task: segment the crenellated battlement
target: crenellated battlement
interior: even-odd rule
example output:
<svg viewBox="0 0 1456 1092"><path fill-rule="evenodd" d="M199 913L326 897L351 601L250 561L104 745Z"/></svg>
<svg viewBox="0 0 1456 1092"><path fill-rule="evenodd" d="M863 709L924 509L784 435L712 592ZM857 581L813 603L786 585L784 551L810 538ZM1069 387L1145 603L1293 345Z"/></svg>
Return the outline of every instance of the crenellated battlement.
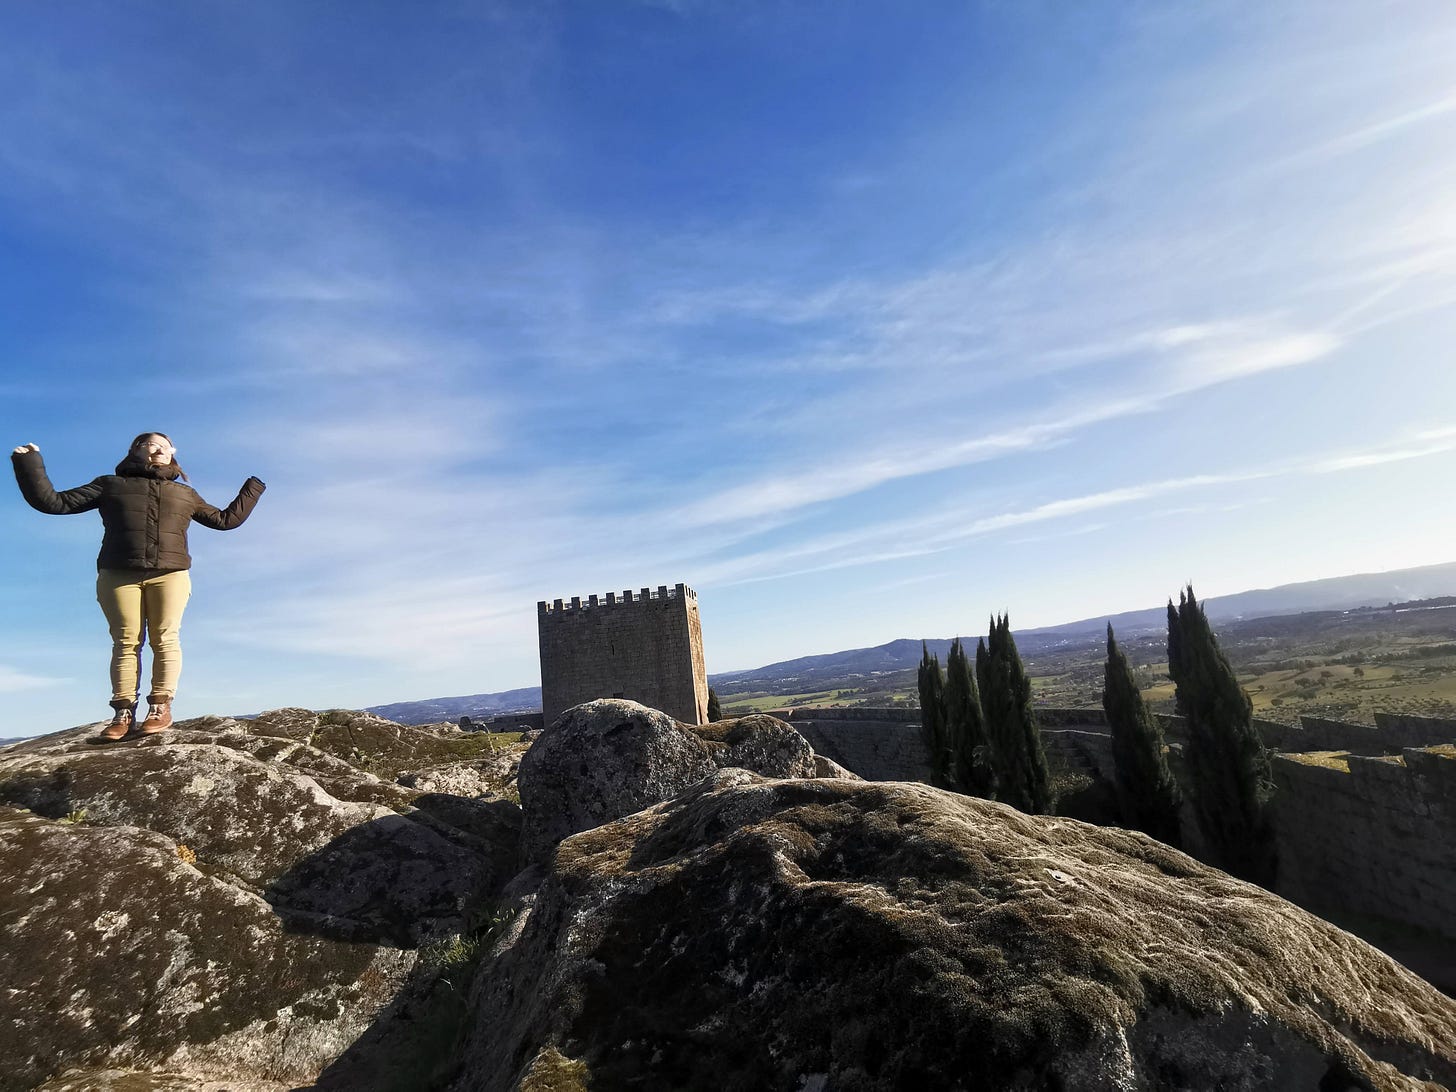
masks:
<svg viewBox="0 0 1456 1092"><path fill-rule="evenodd" d="M538 620L550 617L563 619L572 615L594 610L639 606L647 603L680 600L696 603L696 591L682 583L673 586L659 585L655 590L644 586L638 593L629 588L620 593L608 592L605 596L591 595L584 601L578 595L566 600L560 598L550 601L538 601Z"/></svg>

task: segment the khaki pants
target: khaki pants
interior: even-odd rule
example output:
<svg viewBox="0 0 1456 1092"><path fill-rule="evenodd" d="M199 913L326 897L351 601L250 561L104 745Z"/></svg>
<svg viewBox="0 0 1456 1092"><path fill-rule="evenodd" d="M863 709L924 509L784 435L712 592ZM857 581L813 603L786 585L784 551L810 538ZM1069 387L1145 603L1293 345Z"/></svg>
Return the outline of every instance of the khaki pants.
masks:
<svg viewBox="0 0 1456 1092"><path fill-rule="evenodd" d="M113 706L135 704L138 694L141 643L144 632L152 652L152 678L148 702L169 702L174 695L181 668L180 623L192 589L188 570L154 573L145 571L109 569L98 572L97 598L109 625L112 642L110 670Z"/></svg>

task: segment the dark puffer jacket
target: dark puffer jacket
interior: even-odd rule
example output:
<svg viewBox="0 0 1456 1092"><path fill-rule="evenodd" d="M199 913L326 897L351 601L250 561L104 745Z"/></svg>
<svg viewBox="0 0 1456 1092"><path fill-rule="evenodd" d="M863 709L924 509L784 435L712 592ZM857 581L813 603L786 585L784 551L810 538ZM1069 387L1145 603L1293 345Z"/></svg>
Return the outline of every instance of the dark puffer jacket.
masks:
<svg viewBox="0 0 1456 1092"><path fill-rule="evenodd" d="M176 468L153 468L130 458L118 466L115 474L102 476L85 485L59 492L52 487L39 451L11 454L16 476L24 499L34 508L48 514L68 514L99 510L105 528L97 565L98 569L155 570L167 571L191 568L187 537L190 521L217 530L228 530L243 524L266 487L256 476L247 479L235 500L222 511L205 502L190 486L175 480Z"/></svg>

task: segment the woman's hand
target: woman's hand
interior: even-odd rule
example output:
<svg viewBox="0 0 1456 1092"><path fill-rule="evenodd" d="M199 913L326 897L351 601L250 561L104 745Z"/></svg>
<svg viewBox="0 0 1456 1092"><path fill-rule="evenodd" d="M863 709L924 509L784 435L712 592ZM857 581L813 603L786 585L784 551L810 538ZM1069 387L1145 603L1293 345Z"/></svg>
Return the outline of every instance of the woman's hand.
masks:
<svg viewBox="0 0 1456 1092"><path fill-rule="evenodd" d="M21 455L30 452L39 452L38 446L34 443L30 443L16 447L13 451L14 454Z"/></svg>

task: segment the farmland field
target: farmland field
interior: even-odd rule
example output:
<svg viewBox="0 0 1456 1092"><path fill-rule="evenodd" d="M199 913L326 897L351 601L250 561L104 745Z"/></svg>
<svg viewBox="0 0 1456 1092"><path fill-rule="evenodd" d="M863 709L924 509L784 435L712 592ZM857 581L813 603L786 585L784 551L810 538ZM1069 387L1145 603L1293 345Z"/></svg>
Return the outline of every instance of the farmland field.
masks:
<svg viewBox="0 0 1456 1092"><path fill-rule="evenodd" d="M1456 599L1436 599L1377 608L1312 612L1222 623L1216 627L1218 639L1251 699L1257 716L1293 722L1302 714L1369 722L1375 712L1399 712L1456 717ZM861 705L865 706L918 705L914 667L834 677L815 676L810 687L781 679L779 686L756 677L754 691L719 693L726 714L792 706ZM1100 706L1105 647L1102 634L1018 637L1037 705L1048 707ZM1118 636L1153 710L1171 713L1173 689L1167 673L1165 637L1160 633Z"/></svg>

